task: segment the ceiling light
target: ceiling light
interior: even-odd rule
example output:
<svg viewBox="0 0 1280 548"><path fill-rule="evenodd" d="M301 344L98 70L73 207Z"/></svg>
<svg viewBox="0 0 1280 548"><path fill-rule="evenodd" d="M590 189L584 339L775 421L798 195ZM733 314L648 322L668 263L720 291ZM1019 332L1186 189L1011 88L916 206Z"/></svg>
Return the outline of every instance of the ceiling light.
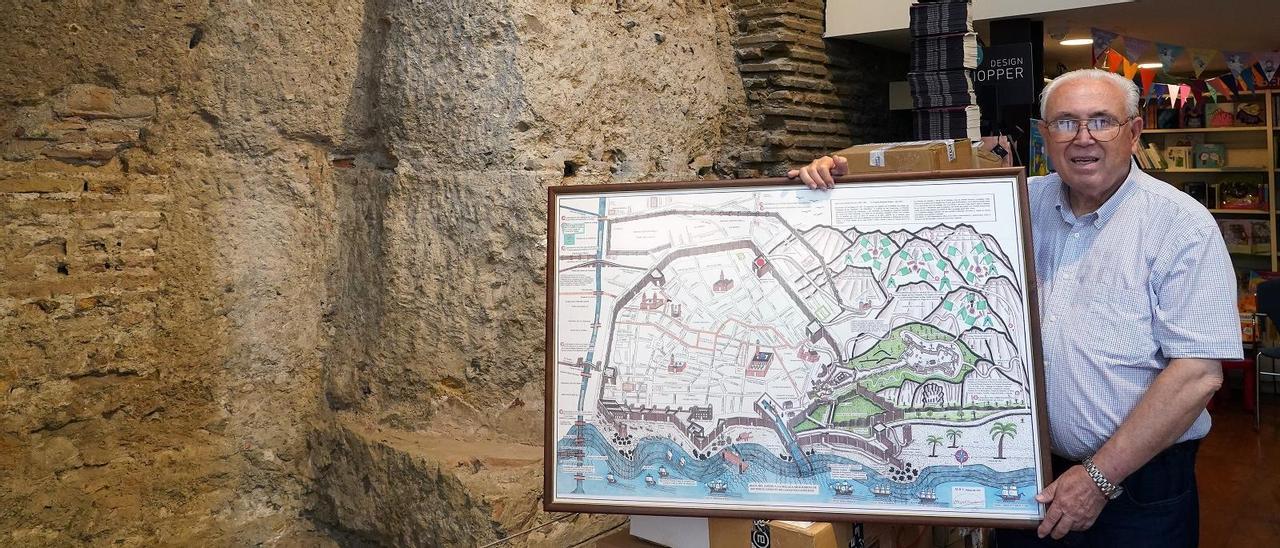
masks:
<svg viewBox="0 0 1280 548"><path fill-rule="evenodd" d="M1063 40L1059 43L1064 46L1078 46L1089 45L1093 43L1093 38L1077 38L1075 39L1069 39Z"/></svg>
<svg viewBox="0 0 1280 548"><path fill-rule="evenodd" d="M1147 63L1141 63L1136 66L1141 69L1149 69L1162 68L1163 64L1160 62L1151 62Z"/></svg>

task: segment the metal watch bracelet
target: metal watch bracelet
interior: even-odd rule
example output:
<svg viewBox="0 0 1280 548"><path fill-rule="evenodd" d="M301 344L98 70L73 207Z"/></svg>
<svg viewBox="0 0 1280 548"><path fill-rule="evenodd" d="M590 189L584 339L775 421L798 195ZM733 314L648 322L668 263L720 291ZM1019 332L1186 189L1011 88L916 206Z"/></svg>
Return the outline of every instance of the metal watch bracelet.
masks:
<svg viewBox="0 0 1280 548"><path fill-rule="evenodd" d="M1088 474L1108 500L1113 500L1120 496L1123 491L1122 487L1109 481L1102 473L1094 463L1091 456L1085 458L1082 464Z"/></svg>

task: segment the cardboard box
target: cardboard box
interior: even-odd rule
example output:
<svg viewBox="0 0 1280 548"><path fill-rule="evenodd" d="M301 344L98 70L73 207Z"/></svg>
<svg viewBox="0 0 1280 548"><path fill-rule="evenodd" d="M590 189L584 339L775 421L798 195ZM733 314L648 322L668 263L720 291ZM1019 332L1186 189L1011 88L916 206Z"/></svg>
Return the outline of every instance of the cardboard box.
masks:
<svg viewBox="0 0 1280 548"><path fill-rule="evenodd" d="M833 155L845 157L849 163L849 174L863 173L923 172L932 171L966 169L1001 166L1002 160L994 154L974 147L969 140L960 139L893 143L863 144L837 151Z"/></svg>
<svg viewBox="0 0 1280 548"><path fill-rule="evenodd" d="M749 519L656 517L652 516L631 516L630 536L665 546L684 548L740 548L752 545L754 521ZM770 548L844 548L848 546L852 536L852 525L848 523L833 523L772 520L768 522L770 538Z"/></svg>

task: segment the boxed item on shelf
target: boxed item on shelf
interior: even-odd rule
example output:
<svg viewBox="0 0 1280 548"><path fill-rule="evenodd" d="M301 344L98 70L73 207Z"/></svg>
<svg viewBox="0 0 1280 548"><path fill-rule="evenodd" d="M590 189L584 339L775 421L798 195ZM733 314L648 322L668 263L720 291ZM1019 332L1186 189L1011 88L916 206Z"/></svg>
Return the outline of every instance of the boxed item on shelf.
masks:
<svg viewBox="0 0 1280 548"><path fill-rule="evenodd" d="M1219 181L1219 209L1267 210L1268 206L1267 186L1265 181L1254 176L1246 175L1226 177Z"/></svg>
<svg viewBox="0 0 1280 548"><path fill-rule="evenodd" d="M1248 221L1236 219L1225 219L1217 221L1227 248L1230 253L1252 253L1251 230Z"/></svg>
<svg viewBox="0 0 1280 548"><path fill-rule="evenodd" d="M1260 126L1265 125L1265 119L1263 105L1257 102L1236 103L1235 126Z"/></svg>
<svg viewBox="0 0 1280 548"><path fill-rule="evenodd" d="M1170 146L1165 149L1165 158L1168 169L1188 169L1192 167L1191 160L1192 150L1192 146Z"/></svg>
<svg viewBox="0 0 1280 548"><path fill-rule="evenodd" d="M1234 103L1227 103L1212 102L1206 103L1205 110L1205 118L1207 123L1207 127L1215 128L1220 127L1229 127L1234 126L1236 109Z"/></svg>
<svg viewBox="0 0 1280 548"><path fill-rule="evenodd" d="M1202 204L1207 208L1215 208L1217 204L1211 204L1209 200L1209 185L1203 181L1193 181L1183 184L1183 191Z"/></svg>
<svg viewBox="0 0 1280 548"><path fill-rule="evenodd" d="M1269 222L1262 220L1250 220L1251 231L1250 235L1251 237L1252 253L1257 254L1269 254L1271 243Z"/></svg>
<svg viewBox="0 0 1280 548"><path fill-rule="evenodd" d="M1193 164L1195 168L1220 168L1226 165L1226 150L1224 144L1214 143L1204 143L1193 146L1192 150L1193 156Z"/></svg>

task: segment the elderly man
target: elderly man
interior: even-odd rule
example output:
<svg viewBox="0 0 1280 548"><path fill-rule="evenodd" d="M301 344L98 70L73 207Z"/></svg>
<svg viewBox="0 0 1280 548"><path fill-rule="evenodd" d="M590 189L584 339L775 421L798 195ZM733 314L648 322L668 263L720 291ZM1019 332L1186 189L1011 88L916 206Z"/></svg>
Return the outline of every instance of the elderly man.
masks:
<svg viewBox="0 0 1280 548"><path fill-rule="evenodd" d="M1048 84L1041 97L1041 126L1056 173L1029 181L1054 479L1036 498L1048 508L1037 531L998 531L999 546L1195 546L1198 542L1198 501L1194 465L1198 442L1211 428L1205 404L1222 382L1220 360L1241 358L1242 350L1235 306L1235 279L1221 235L1211 214L1191 197L1139 170L1131 159L1144 123L1138 112L1139 89L1130 81L1105 71L1089 69L1067 73ZM846 162L825 156L790 174L815 189L834 187L833 177L846 173Z"/></svg>

